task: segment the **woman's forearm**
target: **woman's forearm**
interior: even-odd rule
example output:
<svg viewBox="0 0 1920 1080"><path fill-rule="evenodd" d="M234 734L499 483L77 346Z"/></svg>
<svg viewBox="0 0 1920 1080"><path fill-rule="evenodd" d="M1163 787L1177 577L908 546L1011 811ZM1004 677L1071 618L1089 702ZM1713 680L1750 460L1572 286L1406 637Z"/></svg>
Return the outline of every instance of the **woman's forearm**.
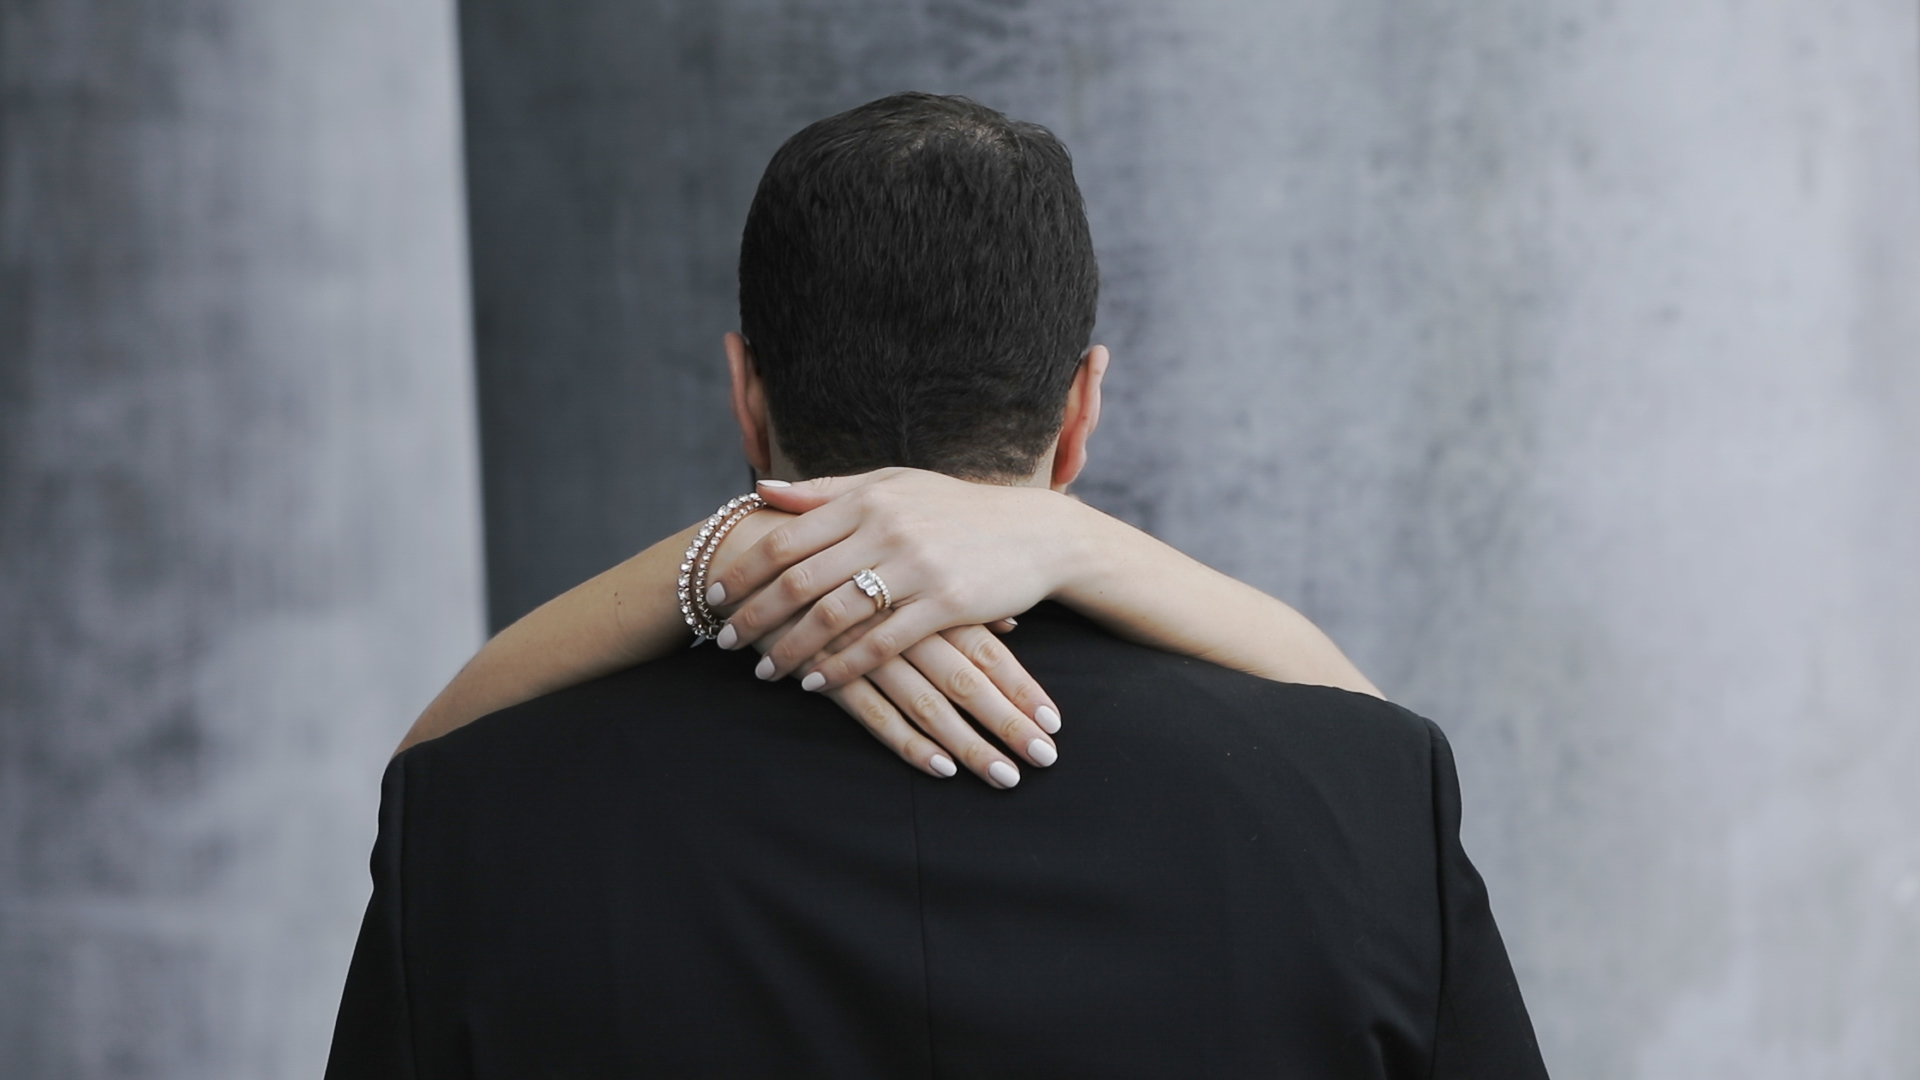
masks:
<svg viewBox="0 0 1920 1080"><path fill-rule="evenodd" d="M664 655L684 640L688 632L679 619L673 591L678 562L696 525L661 541L616 566L550 600L494 636L430 704L408 732L399 749L434 738L491 712Z"/></svg>
<svg viewBox="0 0 1920 1080"><path fill-rule="evenodd" d="M1070 524L1063 584L1052 596L1112 632L1136 642L1278 681L1332 686L1380 697L1381 693L1319 628L1287 604L1199 562L1145 532L1070 499Z"/></svg>
<svg viewBox="0 0 1920 1080"><path fill-rule="evenodd" d="M694 524L540 606L493 637L421 714L400 745L399 750L443 734L492 712L668 654L692 640L680 615L676 590L679 563L699 523ZM715 557L721 568L788 515L765 509L746 518L728 535Z"/></svg>

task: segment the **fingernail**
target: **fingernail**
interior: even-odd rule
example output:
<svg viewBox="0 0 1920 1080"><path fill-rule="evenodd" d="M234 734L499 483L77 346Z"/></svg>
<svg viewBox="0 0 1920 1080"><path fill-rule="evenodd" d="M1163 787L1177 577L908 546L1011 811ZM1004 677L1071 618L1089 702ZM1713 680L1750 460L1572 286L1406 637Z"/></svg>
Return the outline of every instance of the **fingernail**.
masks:
<svg viewBox="0 0 1920 1080"><path fill-rule="evenodd" d="M1057 733L1061 727L1061 720L1059 715L1052 707L1042 705L1036 711L1036 722L1046 733L1051 734Z"/></svg>
<svg viewBox="0 0 1920 1080"><path fill-rule="evenodd" d="M786 488L792 486L789 482L777 479L763 479L756 482L760 486L774 488Z"/></svg>
<svg viewBox="0 0 1920 1080"><path fill-rule="evenodd" d="M818 672L813 672L804 677L801 683L802 690L811 692L819 690L826 682L825 676Z"/></svg>
<svg viewBox="0 0 1920 1080"><path fill-rule="evenodd" d="M707 590L706 601L710 606L724 604L726 596L725 587L719 583L715 583Z"/></svg>
<svg viewBox="0 0 1920 1080"><path fill-rule="evenodd" d="M996 761L988 769L989 777L1003 788L1011 788L1019 784L1020 776L1017 770L1006 762Z"/></svg>
<svg viewBox="0 0 1920 1080"><path fill-rule="evenodd" d="M1030 759L1036 764L1043 767L1051 766L1057 759L1057 750L1052 744L1040 738L1036 738L1030 742L1027 748Z"/></svg>
<svg viewBox="0 0 1920 1080"><path fill-rule="evenodd" d="M1006 624L1010 629L1018 626L1018 620L1010 617L1004 620Z"/></svg>
<svg viewBox="0 0 1920 1080"><path fill-rule="evenodd" d="M957 768L954 762L946 756L939 754L934 754L930 760L930 767L942 777L953 777L957 772Z"/></svg>
<svg viewBox="0 0 1920 1080"><path fill-rule="evenodd" d="M723 650L731 650L737 645L738 635L734 627L729 624L722 628L715 638L716 645Z"/></svg>
<svg viewBox="0 0 1920 1080"><path fill-rule="evenodd" d="M772 679L775 668L775 664L770 655L761 659L754 672L757 678L764 680Z"/></svg>

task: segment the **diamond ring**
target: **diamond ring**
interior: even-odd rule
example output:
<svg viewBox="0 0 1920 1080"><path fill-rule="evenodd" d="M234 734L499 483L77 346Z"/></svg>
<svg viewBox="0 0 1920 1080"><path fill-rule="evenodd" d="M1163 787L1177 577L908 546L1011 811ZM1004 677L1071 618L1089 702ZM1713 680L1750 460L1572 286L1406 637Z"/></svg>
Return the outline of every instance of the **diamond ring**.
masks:
<svg viewBox="0 0 1920 1080"><path fill-rule="evenodd" d="M879 611L889 610L892 605L890 594L885 584L873 569L860 569L851 579L856 586L875 602Z"/></svg>

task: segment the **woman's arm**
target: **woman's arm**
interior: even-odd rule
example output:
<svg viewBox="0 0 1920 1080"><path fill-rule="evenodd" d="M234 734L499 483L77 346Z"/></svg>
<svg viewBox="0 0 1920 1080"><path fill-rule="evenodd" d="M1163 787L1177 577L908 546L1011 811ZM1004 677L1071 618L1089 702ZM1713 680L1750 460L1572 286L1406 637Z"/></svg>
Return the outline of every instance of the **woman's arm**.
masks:
<svg viewBox="0 0 1920 1080"><path fill-rule="evenodd" d="M1144 644L1277 681L1336 687L1377 697L1384 696L1319 627L1285 603L1192 558L1143 531L1071 499L1063 515L1078 527L1068 530L1082 553L1053 596L1118 635Z"/></svg>
<svg viewBox="0 0 1920 1080"><path fill-rule="evenodd" d="M954 708L956 702L1031 764L1051 764L1060 713L1004 646L981 627L1052 596L1130 639L1277 680L1330 685L1379 694L1323 633L1293 609L1074 499L1041 489L993 487L912 470L884 471L761 490L770 500L803 517L766 510L752 514L729 534L716 556L714 581L725 598L749 597L734 614L732 648L752 644L775 661L762 677L819 671L829 696L905 759L933 775L951 775L954 760L1001 787L1017 782L1017 766L973 729ZM670 653L691 638L679 616L673 580L693 525L537 609L490 641L421 715L400 748L437 736L489 712ZM876 568L894 593L896 608L882 617L847 581L864 566Z"/></svg>
<svg viewBox="0 0 1920 1080"><path fill-rule="evenodd" d="M679 617L674 586L681 557L699 522L549 601L495 635L425 709L404 738L398 750L444 734L486 714L665 655L690 640L690 633ZM741 523L726 539L719 558L733 557L788 515L761 510Z"/></svg>
<svg viewBox="0 0 1920 1080"><path fill-rule="evenodd" d="M492 638L422 713L395 752L444 734L486 714L665 655L686 645L692 638L679 613L676 581L685 548L700 524L696 523L539 607ZM1018 784L1019 766L964 719L956 708L964 709L1022 759L1043 767L1058 759L1047 718L1058 715L1041 688L983 626L962 626L929 635L891 660L830 691L828 696L906 761L942 778L957 773L955 761L999 788ZM713 559L719 573L790 515L769 508L746 516L724 539ZM770 649L780 638L776 631L761 640Z"/></svg>
<svg viewBox="0 0 1920 1080"><path fill-rule="evenodd" d="M1279 681L1328 685L1377 696L1381 694L1324 633L1288 605L1202 564L1123 522L1049 489L974 484L919 470L894 469L761 489L776 506L805 513L770 530L763 541L715 579L726 594L755 593L730 619L733 647L756 641L764 630L804 614L769 652L778 676L805 670L809 686L833 690L909 643L948 625L995 619L1024 610L1041 599L1057 599L1127 639ZM859 606L843 582L862 566L875 569L895 596L894 613L842 649L828 644L846 635ZM837 654L822 662L815 659L822 649Z"/></svg>

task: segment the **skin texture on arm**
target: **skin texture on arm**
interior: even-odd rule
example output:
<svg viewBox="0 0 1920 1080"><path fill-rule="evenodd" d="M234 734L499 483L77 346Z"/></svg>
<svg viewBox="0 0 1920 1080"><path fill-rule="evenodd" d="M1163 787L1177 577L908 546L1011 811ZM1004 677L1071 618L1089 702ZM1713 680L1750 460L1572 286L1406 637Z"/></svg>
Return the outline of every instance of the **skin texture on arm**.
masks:
<svg viewBox="0 0 1920 1080"><path fill-rule="evenodd" d="M1187 556L1149 534L1076 502L1084 526L1074 532L1086 553L1073 561L1079 569L1053 596L1115 634L1158 649L1186 655L1276 681L1330 686L1378 697L1383 696L1318 626L1287 604Z"/></svg>
<svg viewBox="0 0 1920 1080"><path fill-rule="evenodd" d="M686 646L692 635L679 615L674 585L682 555L700 523L694 524L551 600L491 638L423 712L401 742L399 750L443 734L489 713L650 660ZM724 566L787 515L763 510L742 521L725 539L716 557Z"/></svg>

